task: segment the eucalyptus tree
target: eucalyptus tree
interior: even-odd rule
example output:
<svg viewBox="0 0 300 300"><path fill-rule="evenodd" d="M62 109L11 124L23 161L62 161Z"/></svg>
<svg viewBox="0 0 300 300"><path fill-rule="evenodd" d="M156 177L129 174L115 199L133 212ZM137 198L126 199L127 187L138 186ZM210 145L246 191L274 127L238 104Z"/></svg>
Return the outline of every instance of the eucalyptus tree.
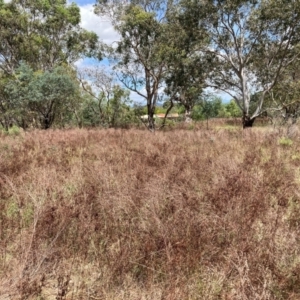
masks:
<svg viewBox="0 0 300 300"><path fill-rule="evenodd" d="M268 116L272 118L278 118L284 122L290 119L292 119L294 123L300 115L300 68L299 61L296 61L280 74L277 84L267 96L265 102L264 106L273 108L268 110Z"/></svg>
<svg viewBox="0 0 300 300"><path fill-rule="evenodd" d="M195 104L199 102L203 93L205 86L205 72L208 70L204 68L204 64L199 57L191 55L178 47L173 47L179 52L175 57L171 56L168 60L168 71L165 77L165 83L166 85L165 92L170 98L171 107L174 101L178 103L184 107L185 111L185 121L187 122L191 120L191 113L193 108Z"/></svg>
<svg viewBox="0 0 300 300"><path fill-rule="evenodd" d="M184 59L182 59L182 64L178 63L168 74L165 80L166 84L165 93L170 96L170 103L172 107L174 102L176 102L183 106L185 110L185 121L188 122L191 120L191 113L194 106L199 100L203 91L204 83L201 76L198 71L201 70L201 65L198 69L196 65L191 65L188 63L184 64Z"/></svg>
<svg viewBox="0 0 300 300"><path fill-rule="evenodd" d="M209 38L205 29L198 26L199 22L199 16L197 13L193 14L191 9L186 15L186 8L182 7L180 2L178 5L172 7L167 14L168 24L168 28L167 53L166 58L168 66L168 71L165 77L166 88L165 91L170 97L170 102L175 101L184 106L185 110L185 116L186 122L190 120L192 108L199 100L206 86L205 81L207 75L212 66L208 55L204 55L203 51L208 44Z"/></svg>
<svg viewBox="0 0 300 300"><path fill-rule="evenodd" d="M183 0L182 5L187 16L198 13L199 19L198 27L205 28L209 35L210 43L206 50L207 54L214 57L214 68L210 73L208 84L212 87L225 92L232 96L243 113L243 127L251 127L256 117L262 113L263 104L267 94L272 90L283 72L299 58L299 51L295 48L300 38L300 2L296 0L289 1L285 0L251 0L247 1L237 0L204 0L200 1L188 0ZM252 94L260 95L253 112L250 111Z"/></svg>
<svg viewBox="0 0 300 300"><path fill-rule="evenodd" d="M0 0L0 67L5 73L12 74L19 65L21 61L25 62L35 70L47 70L63 64L71 64L83 56L92 56L100 57L98 43L98 38L96 34L85 30L80 27L80 12L79 8L75 3L67 4L67 0L12 0L6 3L2 0Z"/></svg>
<svg viewBox="0 0 300 300"><path fill-rule="evenodd" d="M169 31L166 16L174 1L163 0L131 1L125 3L122 1L104 1L98 0L95 11L99 14L110 16L115 29L120 34L120 38L115 49L111 49L116 63L115 68L118 77L125 87L139 95L147 103L148 121L148 127L151 131L155 130L154 114L156 106L162 92L164 78L167 71L167 61L168 49L167 45L169 41L168 33Z"/></svg>

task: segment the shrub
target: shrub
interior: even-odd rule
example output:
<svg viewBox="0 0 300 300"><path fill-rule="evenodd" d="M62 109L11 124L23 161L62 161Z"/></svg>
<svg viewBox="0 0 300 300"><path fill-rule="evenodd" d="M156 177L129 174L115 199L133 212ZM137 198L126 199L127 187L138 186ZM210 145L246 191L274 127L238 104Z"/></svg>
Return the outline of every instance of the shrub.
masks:
<svg viewBox="0 0 300 300"><path fill-rule="evenodd" d="M279 139L279 145L287 147L291 146L293 143L294 142L290 139L286 137L283 137Z"/></svg>

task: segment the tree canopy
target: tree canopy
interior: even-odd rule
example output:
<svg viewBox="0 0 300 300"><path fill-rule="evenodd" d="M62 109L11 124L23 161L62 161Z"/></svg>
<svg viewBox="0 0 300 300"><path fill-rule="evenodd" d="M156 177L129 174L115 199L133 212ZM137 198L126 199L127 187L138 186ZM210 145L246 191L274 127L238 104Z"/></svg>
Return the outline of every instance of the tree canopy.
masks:
<svg viewBox="0 0 300 300"><path fill-rule="evenodd" d="M142 100L147 110L149 130L155 130L155 114L161 101L170 106L166 107L166 114L178 107L184 111L186 121L203 114L210 115L211 102L203 101L207 88L229 94L235 103L216 110L213 115L220 116L239 115L235 109L240 109L244 127L252 126L255 119L262 114L280 112L283 116L298 115L299 74L300 36L300 1L274 0L228 0L131 0L126 2L119 0L98 0L95 4L95 14L108 17L120 38L114 45L103 45L96 34L80 27L80 9L75 3L68 4L66 0L12 0L8 2L0 1L0 121L5 128L12 123L20 123L20 115L27 116L27 122L33 118L32 114L44 115L47 105L54 107L60 112L51 113L47 118L54 119L60 114L60 119L79 124L117 124L117 116L131 119L134 109L129 105L131 92L137 94ZM102 73L100 83L111 82L104 92L96 89L99 74L91 69L76 75L74 63L85 56L98 59L109 58L111 74ZM48 128L53 122L46 125L46 120L37 122L41 128ZM88 121L83 120L88 116L92 118Z"/></svg>

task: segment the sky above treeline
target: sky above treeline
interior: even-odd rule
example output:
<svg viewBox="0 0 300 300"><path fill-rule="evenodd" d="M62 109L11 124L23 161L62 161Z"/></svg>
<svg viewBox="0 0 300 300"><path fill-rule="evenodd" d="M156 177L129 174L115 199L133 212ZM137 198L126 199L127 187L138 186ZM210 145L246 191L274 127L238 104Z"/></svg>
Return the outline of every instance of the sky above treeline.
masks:
<svg viewBox="0 0 300 300"><path fill-rule="evenodd" d="M94 7L95 1L89 0L71 0L70 2L75 2L79 6L81 14L81 26L86 29L93 32L97 33L101 40L107 44L110 44L118 40L118 34L114 30L111 24L107 18L101 17L94 14Z"/></svg>

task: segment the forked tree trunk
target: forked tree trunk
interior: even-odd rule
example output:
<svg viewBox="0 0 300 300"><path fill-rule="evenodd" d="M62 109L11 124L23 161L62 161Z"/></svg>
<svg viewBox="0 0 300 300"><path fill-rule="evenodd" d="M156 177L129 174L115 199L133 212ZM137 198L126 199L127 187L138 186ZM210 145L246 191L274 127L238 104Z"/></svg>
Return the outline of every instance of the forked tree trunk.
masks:
<svg viewBox="0 0 300 300"><path fill-rule="evenodd" d="M52 125L53 124L55 115L50 113L49 113L45 115L44 114L41 118L41 121L42 129L46 129L45 130L49 129Z"/></svg>
<svg viewBox="0 0 300 300"><path fill-rule="evenodd" d="M245 113L243 113L242 121L243 125L243 129L247 128L251 128L252 127L255 120L255 116L254 118L252 118L248 115Z"/></svg>

